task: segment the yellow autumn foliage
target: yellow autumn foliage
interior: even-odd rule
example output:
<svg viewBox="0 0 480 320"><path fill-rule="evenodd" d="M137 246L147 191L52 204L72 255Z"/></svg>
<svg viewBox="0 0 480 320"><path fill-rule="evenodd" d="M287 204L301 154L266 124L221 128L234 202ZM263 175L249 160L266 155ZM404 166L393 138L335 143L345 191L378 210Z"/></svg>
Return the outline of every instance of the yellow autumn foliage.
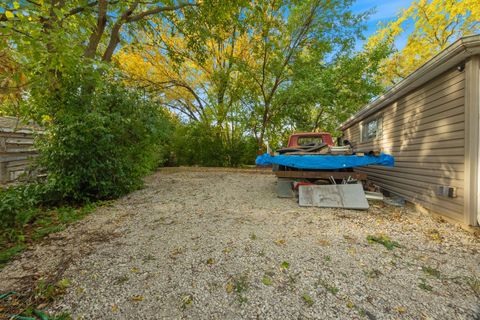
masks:
<svg viewBox="0 0 480 320"><path fill-rule="evenodd" d="M215 119L219 119L219 113L227 113L222 101L216 101L212 104L211 97L222 91L221 86L227 87L233 82L238 82L239 73L234 67L239 59L248 63L252 63L248 37L233 30L215 30L216 37L209 38L205 44L205 59L199 59L189 47L188 42L181 34L172 34L167 25L157 20L157 26L154 33L145 32L138 36L138 42L131 46L125 47L115 55L114 59L126 76L125 81L129 85L147 89L151 92L157 92L161 103L166 106L192 117L200 117L196 120L206 120L210 113L215 113Z"/></svg>
<svg viewBox="0 0 480 320"><path fill-rule="evenodd" d="M0 53L0 104L5 103L17 103L21 96L22 88L26 84L26 79L25 75L21 72L18 64L13 60L9 51L7 50L1 50Z"/></svg>
<svg viewBox="0 0 480 320"><path fill-rule="evenodd" d="M409 27L413 26L413 31L408 36L407 42L404 48L396 51L387 59L383 62L380 74L382 82L387 86L391 85L406 77L435 55L460 37L474 34L480 32L480 1L476 0L420 0L412 3L410 7L400 12L395 20L384 25L369 39L366 46L367 50L371 49L381 43L386 42L393 45L395 39L406 32Z"/></svg>

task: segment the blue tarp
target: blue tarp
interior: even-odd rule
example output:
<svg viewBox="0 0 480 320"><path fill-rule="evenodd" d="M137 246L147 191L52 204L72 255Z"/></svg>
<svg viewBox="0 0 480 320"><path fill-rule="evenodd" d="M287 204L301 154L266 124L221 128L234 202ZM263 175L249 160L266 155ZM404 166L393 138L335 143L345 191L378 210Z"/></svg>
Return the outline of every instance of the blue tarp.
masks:
<svg viewBox="0 0 480 320"><path fill-rule="evenodd" d="M394 165L394 157L389 155L383 154L376 156L364 155L366 156L346 155L282 155L272 156L267 153L256 157L256 164L264 166L274 164L297 168L300 169L322 169L329 170L351 168L372 165L379 165L393 167Z"/></svg>

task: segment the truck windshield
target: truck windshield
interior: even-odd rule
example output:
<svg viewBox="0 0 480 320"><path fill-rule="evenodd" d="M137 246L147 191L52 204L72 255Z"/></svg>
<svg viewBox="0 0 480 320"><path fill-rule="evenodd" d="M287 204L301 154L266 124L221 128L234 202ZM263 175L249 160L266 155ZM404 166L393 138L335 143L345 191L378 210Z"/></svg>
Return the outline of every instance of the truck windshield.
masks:
<svg viewBox="0 0 480 320"><path fill-rule="evenodd" d="M318 145L323 143L323 139L320 137L299 137L298 140L298 145L302 146L307 145Z"/></svg>

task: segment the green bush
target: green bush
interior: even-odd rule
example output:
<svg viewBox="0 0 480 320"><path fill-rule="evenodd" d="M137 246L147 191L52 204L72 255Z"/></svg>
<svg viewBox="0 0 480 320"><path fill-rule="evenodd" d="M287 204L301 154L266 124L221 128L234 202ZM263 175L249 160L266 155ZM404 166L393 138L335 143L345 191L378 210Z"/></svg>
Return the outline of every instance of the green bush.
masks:
<svg viewBox="0 0 480 320"><path fill-rule="evenodd" d="M227 139L220 128L213 127L200 123L191 123L189 124L181 124L177 126L173 141L173 146L177 164L182 165L187 165L214 166L218 167L229 166L238 166L242 164L253 164L255 159L255 154L257 146L255 140L251 137L235 137L232 139Z"/></svg>
<svg viewBox="0 0 480 320"><path fill-rule="evenodd" d="M85 86L83 82L77 79L70 79L62 89L49 95L33 98L36 110L46 111L45 133L37 138L39 153L36 165L46 173L46 178L29 184L0 190L0 229L19 228L28 223L39 206L48 207L75 203L80 204L92 201L116 198L140 187L145 174L166 162L170 153L169 141L173 126L167 115L158 106L148 103L137 94L115 84L96 84L96 89L92 90Z"/></svg>
<svg viewBox="0 0 480 320"><path fill-rule="evenodd" d="M93 93L86 85L73 83L68 90L50 100L50 108L56 105L55 112L52 116L52 121L47 125L45 134L38 139L39 156L38 161L39 167L46 171L48 189L53 191L51 201L81 202L91 200L116 198L142 186L142 177L151 170L164 163L168 156L167 142L171 126L165 114L156 106L145 101L136 93L127 90L118 85L112 84L98 86Z"/></svg>
<svg viewBox="0 0 480 320"><path fill-rule="evenodd" d="M11 187L4 189L0 189L0 231L19 225L20 226L29 222L30 218L33 214L34 209L41 201L42 196L45 192L42 186L38 184L30 184L28 185Z"/></svg>

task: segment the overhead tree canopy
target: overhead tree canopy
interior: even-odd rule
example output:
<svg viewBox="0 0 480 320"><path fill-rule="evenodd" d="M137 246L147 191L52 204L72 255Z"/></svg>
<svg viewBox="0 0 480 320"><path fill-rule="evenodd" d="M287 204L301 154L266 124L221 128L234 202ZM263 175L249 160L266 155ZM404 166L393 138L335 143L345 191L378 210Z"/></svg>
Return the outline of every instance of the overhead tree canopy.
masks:
<svg viewBox="0 0 480 320"><path fill-rule="evenodd" d="M76 0L70 1L52 0L48 1L8 1L0 15L0 30L9 40L1 45L16 67L12 70L23 76L25 86L17 92L16 99L29 98L19 104L23 112L37 119L53 119L62 103L44 103L54 100L62 101L65 92L61 87L72 89L71 83L82 84L79 90L90 96L103 81L93 81L94 77L110 81L119 81L135 91L142 90L144 97L176 113L183 123L200 123L207 130L211 130L226 145L235 145L241 139L255 139L259 149L267 142L273 147L279 145L290 132L297 130L334 130L339 123L381 91L374 77L380 59L384 57L388 48L380 46L366 53L354 53L353 48L363 29L367 14L353 14L350 9L353 0L263 0L253 1L241 0L223 1L219 0L189 1L166 0L157 2L101 0L96 1Z"/></svg>
<svg viewBox="0 0 480 320"><path fill-rule="evenodd" d="M418 68L424 63L460 37L480 32L480 1L476 0L420 0L412 3L410 7L400 12L395 20L385 25L377 31L375 35L370 38L367 45L370 49L378 45L389 44L394 52L384 61L379 76L385 85L391 86ZM407 33L410 26L414 30L409 34L406 46L399 50L395 48L395 40Z"/></svg>
<svg viewBox="0 0 480 320"><path fill-rule="evenodd" d="M50 1L7 1L4 7L4 12L0 14L2 33L7 34L20 50L27 45L33 46L37 54L42 51L50 53L71 47L75 47L87 58L97 58L103 61L111 61L112 56L121 40L129 36L139 27L145 26L149 17L197 6L194 1L157 1L153 2L137 1L123 1L101 0L96 1L76 0L66 1L58 0Z"/></svg>
<svg viewBox="0 0 480 320"><path fill-rule="evenodd" d="M190 121L199 121L222 128L227 137L231 137L235 130L254 136L261 147L267 139L274 144L279 142L280 132L289 132L306 126L293 119L300 114L315 117L317 121L310 119L304 121L317 123L311 128L328 130L335 128L333 114L339 114L339 109L348 106L341 114L348 114L366 102L379 91L370 80L376 64L370 58L380 60L377 56L363 54L356 56L350 61L355 40L360 35L365 15L354 15L349 11L350 0L323 1L319 0L299 1L263 1L232 3L222 11L222 15L213 25L210 19L197 20L195 28L182 28L189 23L179 24L174 20L154 20L154 27L139 34L131 45L119 51L115 58L126 75L125 80L129 85L144 88L150 96L166 106L177 111ZM330 85L332 91L343 88L342 97L347 98L342 105L333 92L328 95L319 88ZM194 46L190 45L192 38L199 35L197 30L202 30L203 42ZM318 94L311 94L307 100L300 92L305 89ZM324 121L330 115L329 125Z"/></svg>

